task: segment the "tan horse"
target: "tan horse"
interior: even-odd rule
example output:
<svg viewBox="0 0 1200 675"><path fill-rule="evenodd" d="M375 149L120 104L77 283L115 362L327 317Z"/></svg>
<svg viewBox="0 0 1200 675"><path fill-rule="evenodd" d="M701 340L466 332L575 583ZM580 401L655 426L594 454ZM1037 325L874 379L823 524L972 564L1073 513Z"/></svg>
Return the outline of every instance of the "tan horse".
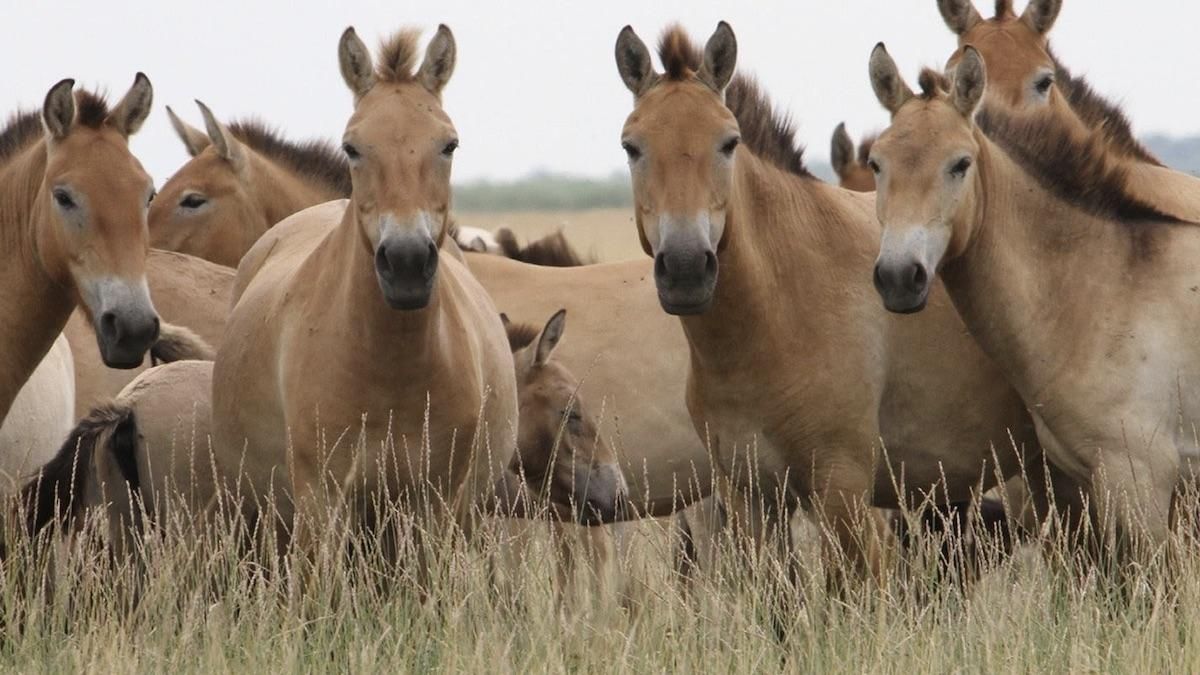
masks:
<svg viewBox="0 0 1200 675"><path fill-rule="evenodd" d="M139 74L129 92L114 109L92 93L73 91L73 80L63 80L50 89L40 114L19 115L0 135L0 225L6 233L9 264L4 265L0 316L0 419L6 416L18 392L63 329L73 309L80 304L90 316L102 358L110 367L136 367L158 335L159 320L150 299L144 276L146 249L146 211L153 194L153 182L130 152L127 138L139 129L150 110L152 87L144 75Z"/></svg>
<svg viewBox="0 0 1200 675"><path fill-rule="evenodd" d="M854 143L847 131L843 122L835 129L831 142L831 165L839 179L840 187L859 192L874 192L875 187L873 174L867 165L867 161L875 136L871 135L863 138L856 153Z"/></svg>
<svg viewBox="0 0 1200 675"><path fill-rule="evenodd" d="M879 231L872 214L873 197L831 187L813 178L805 169L789 128L749 80L734 76L736 44L732 30L722 22L701 55L678 27L668 30L659 46L666 73L655 73L646 47L628 26L617 39L617 69L635 97L634 111L625 122L622 141L630 161L638 229L647 253L653 257L658 300L666 312L678 315L692 350L686 400L698 431L711 444L720 472L739 488L790 508L812 504L833 537L825 549L877 570L881 556L869 533L860 539L859 521L878 518L868 507L920 503L926 494L936 501L965 501L1016 470L1017 458L1008 440L1011 429L1019 447L1033 439L1022 403L966 332L943 293L931 300L930 315L915 320L890 316L873 301L870 280ZM777 526L782 514L773 509L766 516Z"/></svg>
<svg viewBox="0 0 1200 675"><path fill-rule="evenodd" d="M151 350L152 360L171 361L182 359L212 358L211 349L219 345L231 303L234 270L190 256L152 249L146 260L146 277L157 309L163 318L162 333ZM76 310L64 331L74 357L75 397L75 414L72 423L117 394L151 364L145 363L135 369L117 370L106 367L95 344L94 333L84 314ZM193 331L200 340L188 339L188 331Z"/></svg>
<svg viewBox="0 0 1200 675"><path fill-rule="evenodd" d="M271 228L242 259L235 288L235 304L213 373L213 433L219 448L247 448L247 470L257 483L280 478L296 504L299 550L312 551L313 530L330 511L329 499L346 479L368 494L444 503L461 523L472 505L489 492L512 456L517 422L515 379L507 339L493 302L461 263L438 250L447 231L451 160L458 143L456 131L441 106L440 94L455 65L455 42L448 28L440 26L415 73L416 33L400 32L386 43L377 65L352 28L343 33L339 48L340 69L356 103L341 146L351 165L353 194L349 202L337 201L302 211ZM339 442L347 430L356 440Z"/></svg>
<svg viewBox="0 0 1200 675"><path fill-rule="evenodd" d="M1137 141L1128 120L1118 107L1096 94L1082 77L1074 76L1051 53L1048 38L1062 7L1062 0L1031 0L1020 17L1013 11L1012 0L997 0L993 19L984 20L969 0L938 0L939 8L947 24L958 36L959 48L948 61L947 72L952 72L961 59L966 45L972 45L982 55L989 70L989 84L985 105L1015 112L1029 112L1053 120L1053 129L1067 131L1073 135L1102 139L1114 160L1125 164L1126 182L1130 194L1172 216L1191 221L1200 221L1200 178L1166 167Z"/></svg>
<svg viewBox="0 0 1200 675"><path fill-rule="evenodd" d="M0 428L0 495L16 492L24 479L53 457L74 424L74 370L71 347L64 337L60 336L21 388ZM90 347L94 349L95 338L89 331Z"/></svg>
<svg viewBox="0 0 1200 675"><path fill-rule="evenodd" d="M1181 456L1197 457L1191 426L1200 414L1200 359L1193 333L1198 318L1193 289L1200 283L1194 260L1200 248L1200 228L1167 217L1129 189L1125 164L1110 161L1107 147L1095 139L1081 140L1046 117L1013 114L988 108L976 115L987 81L983 59L975 49L966 48L951 85L931 71L922 72L920 96L908 89L882 44L872 54L870 72L876 94L894 119L871 153L879 187L877 209L884 228L875 277L885 305L893 311L912 312L922 307L938 270L967 326L1029 404L1048 458L1064 475L1084 489L1107 531L1161 542L1166 535ZM1078 491L1054 486L1067 500Z"/></svg>

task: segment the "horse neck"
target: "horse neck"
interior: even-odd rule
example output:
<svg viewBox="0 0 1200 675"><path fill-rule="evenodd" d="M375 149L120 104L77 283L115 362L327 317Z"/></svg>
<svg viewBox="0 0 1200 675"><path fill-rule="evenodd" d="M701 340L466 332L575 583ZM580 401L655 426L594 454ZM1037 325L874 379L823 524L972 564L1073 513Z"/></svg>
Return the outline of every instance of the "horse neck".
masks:
<svg viewBox="0 0 1200 675"><path fill-rule="evenodd" d="M45 205L38 202L46 164L45 142L39 142L0 169L0 239L3 243L3 261L0 273L0 328L0 420L4 419L18 392L61 332L74 306L74 300L68 291L51 279L39 260L36 238L36 224L46 217Z"/></svg>
<svg viewBox="0 0 1200 675"><path fill-rule="evenodd" d="M975 132L981 151L977 181L976 229L962 254L940 270L951 298L970 331L989 355L1007 371L1012 383L1028 401L1036 400L1063 370L1071 353L1083 353L1087 339L1098 333L1093 307L1106 307L1104 322L1117 323L1123 320L1122 303L1110 302L1107 296L1116 290L1113 281L1126 273L1134 245L1122 224L1093 216L1050 193L982 134ZM1076 345L1072 350L1061 349L1062 344Z"/></svg>
<svg viewBox="0 0 1200 675"><path fill-rule="evenodd" d="M718 279L711 308L704 314L680 317L692 348L693 363L714 368L738 368L739 355L750 362L762 356L746 350L750 327L755 331L752 342L763 344L774 338L803 341L812 323L800 320L805 313L794 311L787 304L804 302L821 288L846 282L847 265L842 265L841 254L874 256L872 244L877 248L878 233L856 229L843 205L835 202L834 194L851 195L814 180L805 179L779 169L741 149L735 165L734 186L728 208L725 239L719 254Z"/></svg>
<svg viewBox="0 0 1200 675"><path fill-rule="evenodd" d="M252 185L266 224L270 227L300 210L322 203L347 196L330 187L323 185L269 159L255 153L252 157L253 176ZM256 240L263 232L249 233Z"/></svg>
<svg viewBox="0 0 1200 675"><path fill-rule="evenodd" d="M382 296L374 271L374 253L357 222L355 202L351 198L341 222L330 234L312 259L313 273L327 297L329 316L327 320L354 327L355 348L382 354L402 350L406 356L405 361L419 368L438 346L437 336L441 328L445 311L451 302L446 275L454 273L445 265L439 265L430 302L425 308L418 310L396 310L388 306Z"/></svg>

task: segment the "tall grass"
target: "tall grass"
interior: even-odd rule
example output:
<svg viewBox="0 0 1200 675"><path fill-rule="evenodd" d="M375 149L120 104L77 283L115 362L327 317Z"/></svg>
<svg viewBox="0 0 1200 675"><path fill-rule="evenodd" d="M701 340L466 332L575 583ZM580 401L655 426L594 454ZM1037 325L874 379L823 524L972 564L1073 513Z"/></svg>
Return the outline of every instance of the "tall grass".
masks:
<svg viewBox="0 0 1200 675"><path fill-rule="evenodd" d="M467 544L452 527L424 533L432 571L424 578L381 557L368 534L330 535L332 550L357 552L326 556L301 587L286 569L296 561L250 553L240 530L223 523L194 527L185 508L177 508L135 542L136 554L116 559L105 551L112 532L97 513L68 541L48 536L31 543L10 520L5 526L10 544L0 575L1 668L7 671L199 672L448 671L752 672L782 670L797 672L1193 672L1200 668L1200 562L1192 537L1181 530L1170 544L1177 558L1174 574L1140 570L1119 590L1108 577L1044 562L1059 544L1050 538L1025 544L1010 556L974 530L924 539L908 564L896 565L882 585L864 583L829 592L812 528L800 528L796 580L771 550L754 551L735 534L719 535L713 557L690 581L676 572L674 531L666 520L628 525L608 570L585 564L574 569L575 585L563 598L554 581L557 551L546 524L487 520ZM980 544L981 579L969 584L937 562L945 543L955 547Z"/></svg>

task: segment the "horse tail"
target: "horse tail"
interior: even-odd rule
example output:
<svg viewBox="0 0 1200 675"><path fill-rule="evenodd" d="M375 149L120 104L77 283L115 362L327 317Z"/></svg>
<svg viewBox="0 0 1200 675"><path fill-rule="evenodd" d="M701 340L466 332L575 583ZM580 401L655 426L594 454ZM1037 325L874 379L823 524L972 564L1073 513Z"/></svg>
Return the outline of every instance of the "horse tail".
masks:
<svg viewBox="0 0 1200 675"><path fill-rule="evenodd" d="M183 360L196 360L211 361L215 359L215 350L205 341L191 330L183 326L164 323L161 325L159 338L151 348L150 353L153 366Z"/></svg>

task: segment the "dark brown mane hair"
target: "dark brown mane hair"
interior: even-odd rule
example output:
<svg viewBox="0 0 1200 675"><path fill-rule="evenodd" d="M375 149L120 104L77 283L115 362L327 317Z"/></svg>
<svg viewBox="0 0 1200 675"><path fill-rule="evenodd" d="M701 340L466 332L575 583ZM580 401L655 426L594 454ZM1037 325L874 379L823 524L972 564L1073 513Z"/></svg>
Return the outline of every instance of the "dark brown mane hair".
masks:
<svg viewBox="0 0 1200 675"><path fill-rule="evenodd" d="M952 89L950 81L943 73L931 68L923 68L918 79L918 84L921 90L919 96L925 100L932 100L938 96L948 94Z"/></svg>
<svg viewBox="0 0 1200 675"><path fill-rule="evenodd" d="M505 327L511 350L514 353L531 345L540 333L540 328L534 324L526 323L517 323L510 321L505 321Z"/></svg>
<svg viewBox="0 0 1200 675"><path fill-rule="evenodd" d="M1082 76L1074 76L1057 58L1052 51L1048 50L1051 59L1055 66L1055 81L1070 106L1088 127L1104 135L1113 149L1121 155L1158 166L1162 166L1161 162L1135 138L1130 120L1119 106L1098 94Z"/></svg>
<svg viewBox="0 0 1200 675"><path fill-rule="evenodd" d="M752 77L738 72L725 90L725 104L734 115L739 125L743 145L760 158L787 172L806 178L813 178L804 163L804 149L795 139L795 127L791 118L775 108ZM675 24L664 31L658 45L659 56L665 70L664 77L669 80L680 81L692 77L701 68L703 52L693 44L681 26Z"/></svg>
<svg viewBox="0 0 1200 675"><path fill-rule="evenodd" d="M1062 199L1092 214L1128 223L1155 221L1177 223L1181 221L1131 194L1128 187L1128 167L1115 161L1104 136L1096 133L1080 138L1045 115L1015 115L1003 110L985 106L976 114L976 123L986 136L1001 148L1044 187Z"/></svg>
<svg viewBox="0 0 1200 675"><path fill-rule="evenodd" d="M26 148L44 137L45 133L40 111L32 111L17 112L12 116L7 124L0 132L0 164L4 163ZM76 114L75 123L97 129L104 123L109 113L108 106L103 96L89 91L80 89L75 91L76 101Z"/></svg>
<svg viewBox="0 0 1200 675"><path fill-rule="evenodd" d="M857 162L862 165L866 165L868 163L870 152L878 138L878 132L866 135L862 138L859 145L857 153Z"/></svg>
<svg viewBox="0 0 1200 675"><path fill-rule="evenodd" d="M1015 13L1013 9L1012 0L996 0L995 7L994 18L998 19L1005 18L1009 16L1015 16Z"/></svg>
<svg viewBox="0 0 1200 675"><path fill-rule="evenodd" d="M518 242L514 233L505 227L494 233L505 257L534 265L556 267L575 267L593 264L594 260L581 256L568 241L561 230L542 237L522 247Z"/></svg>
<svg viewBox="0 0 1200 675"><path fill-rule="evenodd" d="M348 163L342 154L329 142L322 140L296 142L284 139L279 133L258 120L242 120L229 125L229 130L237 139L256 151L283 164L303 176L312 179L345 197L350 197L352 187Z"/></svg>
<svg viewBox="0 0 1200 675"><path fill-rule="evenodd" d="M418 43L420 36L420 30L413 28L404 28L394 33L382 43L378 62L376 66L376 77L382 82L402 83L412 81L415 75L414 70L418 54Z"/></svg>
<svg viewBox="0 0 1200 675"><path fill-rule="evenodd" d="M141 488L135 457L138 432L132 407L114 402L96 408L74 428L58 452L20 491L20 503L25 510L26 527L29 535L33 536L52 523L64 523L79 516L84 507L83 493L86 487L88 477L94 469L93 459L97 451L113 451L121 476L129 485L129 489L136 493Z"/></svg>

